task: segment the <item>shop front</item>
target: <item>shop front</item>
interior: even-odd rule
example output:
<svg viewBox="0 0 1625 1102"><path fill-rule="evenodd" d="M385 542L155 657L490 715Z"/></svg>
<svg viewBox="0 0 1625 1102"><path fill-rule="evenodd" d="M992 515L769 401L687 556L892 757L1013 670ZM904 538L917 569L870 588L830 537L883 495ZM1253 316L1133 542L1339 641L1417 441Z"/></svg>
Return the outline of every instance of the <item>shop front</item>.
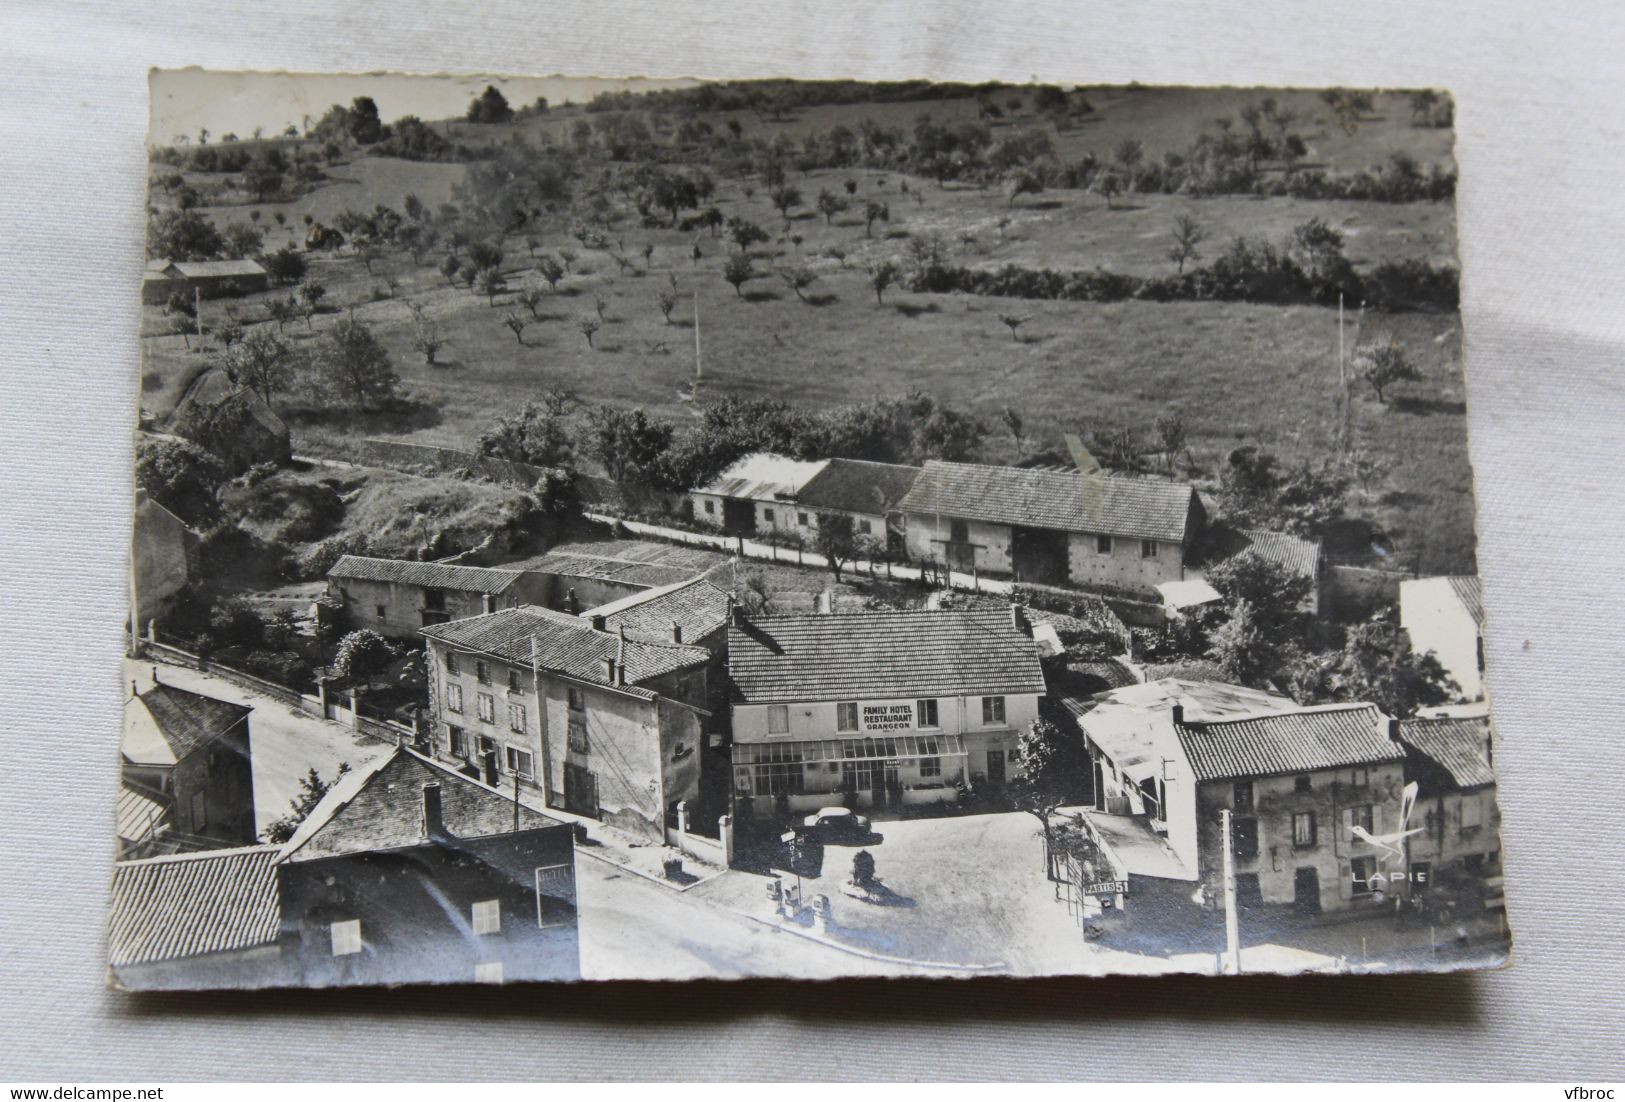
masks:
<svg viewBox="0 0 1625 1102"><path fill-rule="evenodd" d="M734 785L736 798L751 800L758 814L803 812L836 805L847 805L879 811L900 811L903 807L952 801L966 776L968 755L962 736L945 734L913 734L907 735L762 743L736 743L733 749Z"/></svg>

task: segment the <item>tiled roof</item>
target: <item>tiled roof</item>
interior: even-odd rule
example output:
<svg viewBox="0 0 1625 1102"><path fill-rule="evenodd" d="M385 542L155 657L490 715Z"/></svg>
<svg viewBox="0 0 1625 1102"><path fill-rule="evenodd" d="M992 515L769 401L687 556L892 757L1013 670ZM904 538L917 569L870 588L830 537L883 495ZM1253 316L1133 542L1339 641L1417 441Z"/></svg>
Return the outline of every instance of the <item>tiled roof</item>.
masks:
<svg viewBox="0 0 1625 1102"><path fill-rule="evenodd" d="M181 275L190 278L209 278L255 276L266 275L266 269L257 262L249 258L199 261L176 261L171 267Z"/></svg>
<svg viewBox="0 0 1625 1102"><path fill-rule="evenodd" d="M535 639L537 660L541 668L594 684L610 686L603 663L621 653L624 664L625 689L635 695L653 695L640 684L677 671L703 665L710 657L704 648L689 645L657 644L628 638L624 643L613 633L596 631L578 617L534 606L524 606L423 628L421 635L464 650L485 653L509 663L530 664L532 655L531 640Z"/></svg>
<svg viewBox="0 0 1625 1102"><path fill-rule="evenodd" d="M678 583L698 576L708 568L609 557L564 551L550 553L513 564L509 568L535 571L565 578L576 577L603 579L650 588Z"/></svg>
<svg viewBox="0 0 1625 1102"><path fill-rule="evenodd" d="M1488 751L1491 733L1488 721L1476 718L1403 719L1400 736L1406 750L1408 766L1422 793L1428 795L1446 791L1495 784L1495 778Z"/></svg>
<svg viewBox="0 0 1625 1102"><path fill-rule="evenodd" d="M146 841L156 837L169 825L171 807L153 795L127 785L121 785L115 805L117 836L122 841L133 843Z"/></svg>
<svg viewBox="0 0 1625 1102"><path fill-rule="evenodd" d="M962 695L1044 693L1045 682L1034 639L1013 627L1009 612L912 610L762 618L728 630L729 668L735 702L756 703Z"/></svg>
<svg viewBox="0 0 1625 1102"><path fill-rule="evenodd" d="M121 749L125 757L140 764L172 765L244 722L252 710L248 707L159 683L127 703L124 734Z"/></svg>
<svg viewBox="0 0 1625 1102"><path fill-rule="evenodd" d="M816 509L834 509L848 512L884 515L892 510L908 493L921 471L919 467L837 458L829 461L826 466L801 488L796 497L797 503Z"/></svg>
<svg viewBox="0 0 1625 1102"><path fill-rule="evenodd" d="M1484 624L1485 617L1483 604L1481 579L1475 575L1451 576L1447 579L1452 591L1480 627Z"/></svg>
<svg viewBox="0 0 1625 1102"><path fill-rule="evenodd" d="M280 908L275 867L282 848L264 845L166 856L115 864L113 879L109 935L110 962L114 967L160 961L268 944L277 938L280 926Z"/></svg>
<svg viewBox="0 0 1625 1102"><path fill-rule="evenodd" d="M1019 525L1072 532L1086 532L1183 543L1195 494L1190 485L1147 478L1105 476L1092 486L1077 472L978 465L930 460L897 508L910 514L932 514L1007 525Z"/></svg>
<svg viewBox="0 0 1625 1102"><path fill-rule="evenodd" d="M1198 781L1263 776L1404 760L1403 747L1387 735L1386 722L1373 704L1319 706L1225 721L1175 724L1176 734Z"/></svg>
<svg viewBox="0 0 1625 1102"><path fill-rule="evenodd" d="M1239 529L1216 525L1207 559L1210 564L1217 564L1249 551L1266 560L1277 563L1293 575L1313 579L1317 577L1321 555L1321 542L1286 533L1257 529Z"/></svg>
<svg viewBox="0 0 1625 1102"><path fill-rule="evenodd" d="M382 759L339 780L295 832L283 848L284 860L295 862L354 853L404 848L426 843L422 796L423 787L430 782L440 784L443 828L450 839L467 839L511 833L515 830L515 805L512 796L402 746ZM520 804L517 829L527 830L556 825L558 821Z"/></svg>
<svg viewBox="0 0 1625 1102"><path fill-rule="evenodd" d="M495 595L503 592L522 576L521 571L503 569L348 555L343 555L328 572L331 578L389 582L408 585Z"/></svg>
<svg viewBox="0 0 1625 1102"><path fill-rule="evenodd" d="M777 454L764 452L750 455L736 462L710 483L696 492L726 497L755 500L769 500L794 497L827 464L829 460L801 461Z"/></svg>
<svg viewBox="0 0 1625 1102"><path fill-rule="evenodd" d="M696 642L728 623L731 602L727 593L703 578L633 595L582 615L604 615L606 631L614 632L623 627L630 636L665 642L672 640L672 624L681 625L684 641Z"/></svg>

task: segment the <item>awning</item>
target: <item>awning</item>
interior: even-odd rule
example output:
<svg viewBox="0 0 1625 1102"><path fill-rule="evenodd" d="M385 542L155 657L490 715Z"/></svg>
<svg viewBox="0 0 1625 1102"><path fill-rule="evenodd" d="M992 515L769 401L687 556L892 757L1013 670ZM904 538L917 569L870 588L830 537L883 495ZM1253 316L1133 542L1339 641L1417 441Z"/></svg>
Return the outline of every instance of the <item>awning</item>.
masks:
<svg viewBox="0 0 1625 1102"><path fill-rule="evenodd" d="M908 735L895 737L763 743L736 743L733 749L733 764L744 765L783 762L858 762L967 756L962 737L957 735Z"/></svg>
<svg viewBox="0 0 1625 1102"><path fill-rule="evenodd" d="M1195 578L1159 583L1155 587L1161 596L1165 607L1177 610L1214 602L1222 599L1220 594L1203 579Z"/></svg>

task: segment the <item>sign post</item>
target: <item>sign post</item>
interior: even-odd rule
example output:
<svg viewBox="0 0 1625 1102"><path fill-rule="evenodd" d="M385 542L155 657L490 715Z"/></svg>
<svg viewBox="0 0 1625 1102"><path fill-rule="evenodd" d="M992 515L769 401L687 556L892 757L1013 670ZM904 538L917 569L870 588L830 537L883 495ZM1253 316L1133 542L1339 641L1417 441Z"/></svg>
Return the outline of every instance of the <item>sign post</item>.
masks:
<svg viewBox="0 0 1625 1102"><path fill-rule="evenodd" d="M1239 939L1236 881L1234 865L1231 812L1227 809L1220 811L1223 837L1223 886L1226 933L1226 953L1224 973L1234 975L1240 974Z"/></svg>

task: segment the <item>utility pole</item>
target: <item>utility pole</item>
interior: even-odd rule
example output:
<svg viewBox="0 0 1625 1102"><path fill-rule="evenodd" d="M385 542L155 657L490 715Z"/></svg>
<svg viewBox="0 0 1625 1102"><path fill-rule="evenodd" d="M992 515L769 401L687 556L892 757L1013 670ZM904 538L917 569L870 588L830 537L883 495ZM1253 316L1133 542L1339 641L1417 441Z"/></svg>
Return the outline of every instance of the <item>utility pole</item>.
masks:
<svg viewBox="0 0 1625 1102"><path fill-rule="evenodd" d="M700 316L698 294L696 290L693 297L694 307L695 362L695 376L696 388L703 375L701 349Z"/></svg>
<svg viewBox="0 0 1625 1102"><path fill-rule="evenodd" d="M532 634L529 640L530 658L540 751L541 783L544 808L552 806L551 773L547 717L540 673L538 647L536 637ZM516 785L516 827L517 831L517 789Z"/></svg>
<svg viewBox="0 0 1625 1102"><path fill-rule="evenodd" d="M1226 956L1223 970L1225 974L1240 975L1239 939L1236 882L1234 865L1231 810L1225 809L1220 811L1223 840L1223 884L1226 933Z"/></svg>

